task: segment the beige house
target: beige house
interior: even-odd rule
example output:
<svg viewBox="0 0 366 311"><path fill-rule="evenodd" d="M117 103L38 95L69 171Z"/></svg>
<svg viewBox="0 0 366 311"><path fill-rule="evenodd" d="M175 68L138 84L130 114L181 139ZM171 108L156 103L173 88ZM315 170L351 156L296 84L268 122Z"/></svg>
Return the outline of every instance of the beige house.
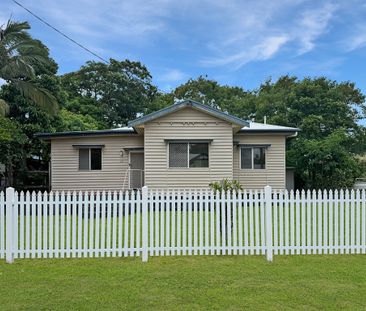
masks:
<svg viewBox="0 0 366 311"><path fill-rule="evenodd" d="M295 136L300 129L245 121L189 99L156 112L131 121L128 127L109 130L51 133L38 134L39 138L51 141L51 190L97 190L106 189L115 190L137 188L147 185L151 188L207 188L210 182L218 181L225 178L238 180L245 188L256 189L269 185L277 189L284 189L286 185L286 163L285 158L286 138Z"/></svg>

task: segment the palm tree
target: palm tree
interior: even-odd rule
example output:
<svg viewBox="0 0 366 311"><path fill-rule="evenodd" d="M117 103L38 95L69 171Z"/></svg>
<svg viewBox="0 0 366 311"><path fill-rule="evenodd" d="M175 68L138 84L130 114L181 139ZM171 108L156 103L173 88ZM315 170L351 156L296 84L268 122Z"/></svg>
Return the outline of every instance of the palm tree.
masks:
<svg viewBox="0 0 366 311"><path fill-rule="evenodd" d="M39 87L33 82L36 77L35 69L35 65L40 64L46 65L50 63L48 56L48 50L38 41L32 38L28 32L30 28L28 22L16 22L9 20L5 26L0 26L0 79L16 87L22 95L29 98L48 111L52 113L56 111L57 107L57 100L46 90ZM4 100L0 98L0 115L5 115L9 107Z"/></svg>

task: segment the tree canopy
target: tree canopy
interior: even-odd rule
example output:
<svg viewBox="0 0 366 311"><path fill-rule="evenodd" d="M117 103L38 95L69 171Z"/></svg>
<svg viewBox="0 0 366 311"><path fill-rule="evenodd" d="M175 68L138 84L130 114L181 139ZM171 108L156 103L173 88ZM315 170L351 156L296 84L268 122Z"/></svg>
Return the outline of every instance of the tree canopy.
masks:
<svg viewBox="0 0 366 311"><path fill-rule="evenodd" d="M192 99L245 119L260 122L266 117L268 123L294 127L298 127L302 130L296 138L289 139L287 145L287 165L295 167L297 188L334 188L351 186L356 178L364 174L364 166L359 159L366 151L366 129L359 121L366 117L365 95L351 82L337 82L324 77L298 79L292 76L283 76L275 81L269 79L253 90L247 90L242 87L223 85L204 76L189 80L168 93L159 92L147 67L136 61L111 59L109 64L93 61L89 61L78 70L62 75L57 74L58 66L50 56L47 47L29 35L29 24L9 21L6 26L0 30L0 77L7 82L0 89L0 163L5 163L9 184L24 185L29 159L40 159L45 161L49 160L49 146L33 135L38 132L47 132L104 129L122 126L139 115L149 113L170 105L176 100ZM54 109L57 102L59 109Z"/></svg>

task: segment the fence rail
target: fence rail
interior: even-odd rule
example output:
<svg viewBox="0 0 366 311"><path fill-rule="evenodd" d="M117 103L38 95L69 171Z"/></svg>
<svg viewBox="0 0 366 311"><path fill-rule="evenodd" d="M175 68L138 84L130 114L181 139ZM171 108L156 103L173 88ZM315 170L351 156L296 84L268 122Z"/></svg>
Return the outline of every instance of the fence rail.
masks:
<svg viewBox="0 0 366 311"><path fill-rule="evenodd" d="M149 190L146 186L140 191L108 192L81 192L19 193L10 188L0 194L0 257L10 262L17 258L114 257L141 256L143 261L147 261L149 256L212 255L264 255L271 261L273 255L306 254L327 254L366 253L366 190L304 191L298 192L274 191L268 186L261 190L245 191L234 193L216 193L207 190L189 191Z"/></svg>

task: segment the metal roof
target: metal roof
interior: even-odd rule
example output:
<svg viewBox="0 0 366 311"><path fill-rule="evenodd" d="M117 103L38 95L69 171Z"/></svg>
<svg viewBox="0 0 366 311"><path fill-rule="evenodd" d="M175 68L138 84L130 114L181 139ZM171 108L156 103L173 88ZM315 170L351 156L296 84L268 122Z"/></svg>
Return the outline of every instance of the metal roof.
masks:
<svg viewBox="0 0 366 311"><path fill-rule="evenodd" d="M124 127L122 128L118 128L106 130L99 130L77 131L60 132L50 133L36 133L35 136L40 138L43 139L49 139L55 137L67 137L88 136L110 135L132 134L136 134L136 132L133 128L129 127Z"/></svg>
<svg viewBox="0 0 366 311"><path fill-rule="evenodd" d="M237 124L241 126L248 126L249 122L246 121L234 116L230 115L219 110L203 104L196 102L192 100L186 100L179 102L167 107L160 110L141 117L129 122L128 126L134 127L156 119L176 111L186 107L192 107L198 110L202 111L218 118L222 119L231 123Z"/></svg>
<svg viewBox="0 0 366 311"><path fill-rule="evenodd" d="M275 125L258 123L256 122L250 122L248 127L244 127L240 129L239 133L267 133L265 132L272 133L295 133L301 131L299 128L288 127Z"/></svg>
<svg viewBox="0 0 366 311"><path fill-rule="evenodd" d="M76 137L89 136L110 135L114 135L137 134L137 133L134 127L156 119L185 107L192 107L216 117L235 124L242 126L238 133L275 133L294 134L302 130L298 128L280 126L246 121L213 108L191 100L185 100L165 108L129 122L127 127L104 130L73 131L66 132L44 133L36 133L35 136L44 139L48 139L62 137Z"/></svg>

